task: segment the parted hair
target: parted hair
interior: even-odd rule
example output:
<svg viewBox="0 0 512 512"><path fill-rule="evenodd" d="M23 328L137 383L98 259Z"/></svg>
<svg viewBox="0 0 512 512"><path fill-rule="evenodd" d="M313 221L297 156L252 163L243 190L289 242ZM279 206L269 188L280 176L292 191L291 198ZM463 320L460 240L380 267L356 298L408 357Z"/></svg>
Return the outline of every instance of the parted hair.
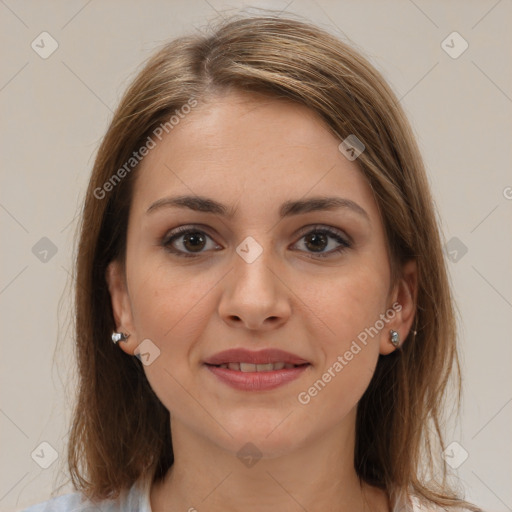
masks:
<svg viewBox="0 0 512 512"><path fill-rule="evenodd" d="M379 72L358 49L324 29L292 16L235 14L226 19L214 20L200 33L179 37L163 45L149 58L122 97L97 153L81 213L76 249L74 323L78 386L68 449L68 464L73 485L92 500L113 498L140 479L160 480L174 462L169 413L151 389L139 359L126 354L109 340L116 327L105 275L108 264L116 259L124 263L128 218L137 165L105 193L105 186L157 128L189 101L215 101L215 94L232 90L247 91L298 102L318 114L340 142L354 134L366 147L355 161L372 189L383 220L389 250L392 281L399 279L401 265L414 258L418 271L417 309L414 326L400 349L387 356L380 356L371 383L357 405L355 469L361 480L385 490L391 500L412 493L429 506L481 510L465 501L451 487L442 454L444 414L449 399L459 406L461 385L454 304L442 249L442 237L422 158L410 125L396 96Z"/></svg>

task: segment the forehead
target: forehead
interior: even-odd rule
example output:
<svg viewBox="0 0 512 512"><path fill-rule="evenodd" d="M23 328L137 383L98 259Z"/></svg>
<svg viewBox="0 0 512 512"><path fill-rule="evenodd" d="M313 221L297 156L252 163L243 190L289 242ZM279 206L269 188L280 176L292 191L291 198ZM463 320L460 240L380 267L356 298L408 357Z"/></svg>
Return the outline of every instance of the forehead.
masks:
<svg viewBox="0 0 512 512"><path fill-rule="evenodd" d="M139 210L168 194L207 195L223 202L236 203L242 199L254 201L259 198L259 207L270 206L276 201L302 197L308 194L321 195L338 191L370 206L373 199L370 189L356 163L345 158L338 149L340 141L318 115L310 109L293 101L237 91L210 98L208 102L201 103L178 122L146 156L138 170L132 207Z"/></svg>

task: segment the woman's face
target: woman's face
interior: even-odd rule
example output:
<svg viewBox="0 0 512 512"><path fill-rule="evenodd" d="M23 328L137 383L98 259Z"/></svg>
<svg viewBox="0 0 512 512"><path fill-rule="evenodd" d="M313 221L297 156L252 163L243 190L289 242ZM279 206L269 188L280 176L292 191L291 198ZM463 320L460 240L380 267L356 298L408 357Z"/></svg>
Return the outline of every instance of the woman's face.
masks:
<svg viewBox="0 0 512 512"><path fill-rule="evenodd" d="M355 161L350 161L338 150L339 141L312 111L291 102L232 92L194 109L145 157L138 172L129 219L125 276L116 262L111 265L107 274L118 329L132 334L128 340L118 345L129 354L140 352L149 384L171 414L171 421L236 454L249 441L265 455L274 456L300 447L328 432L353 434L356 406L373 375L379 354L386 354L395 349L389 340L389 329L396 329L404 340L412 320L411 296L403 280L392 287L384 228L372 192ZM205 364L214 355L236 347L252 352L279 348L309 363L297 369L243 366L245 373L232 366L222 370ZM190 196L181 206L171 204L172 197ZM267 371L272 368L272 376L258 376L254 370ZM330 207L312 199L339 201ZM285 356L275 356L271 361L284 363ZM403 270L412 275L412 266Z"/></svg>

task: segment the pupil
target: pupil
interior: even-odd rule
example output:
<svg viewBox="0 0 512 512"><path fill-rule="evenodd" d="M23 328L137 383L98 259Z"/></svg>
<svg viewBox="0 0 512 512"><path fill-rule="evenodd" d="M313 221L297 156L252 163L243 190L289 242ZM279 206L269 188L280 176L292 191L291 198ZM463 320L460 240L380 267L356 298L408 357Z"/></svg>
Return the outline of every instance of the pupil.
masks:
<svg viewBox="0 0 512 512"><path fill-rule="evenodd" d="M189 250L194 251L198 251L202 249L205 241L203 236L201 234L197 233L190 233L185 235L184 240L184 244L188 251ZM187 245L191 242L192 246L190 247ZM197 243L198 241L200 245L196 245Z"/></svg>
<svg viewBox="0 0 512 512"><path fill-rule="evenodd" d="M323 234L319 233L314 233L309 236L309 240L313 242L313 246L312 249L317 251L320 252L323 248L324 250L327 241L327 237ZM320 240L320 248L317 242L319 242ZM308 247L309 249L309 245L308 243Z"/></svg>

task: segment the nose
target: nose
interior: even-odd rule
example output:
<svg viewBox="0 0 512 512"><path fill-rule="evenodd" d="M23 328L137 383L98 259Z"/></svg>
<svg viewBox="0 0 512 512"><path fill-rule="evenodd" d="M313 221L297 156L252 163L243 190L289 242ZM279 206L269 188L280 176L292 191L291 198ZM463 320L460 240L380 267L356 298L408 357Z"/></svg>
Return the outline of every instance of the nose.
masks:
<svg viewBox="0 0 512 512"><path fill-rule="evenodd" d="M290 298L291 292L277 272L272 269L277 265L271 263L270 249L264 249L261 255L254 261L248 263L235 252L234 257L234 267L224 281L224 290L219 305L218 311L221 318L232 327L244 328L251 330L269 330L277 328L285 323L289 319L291 311Z"/></svg>

